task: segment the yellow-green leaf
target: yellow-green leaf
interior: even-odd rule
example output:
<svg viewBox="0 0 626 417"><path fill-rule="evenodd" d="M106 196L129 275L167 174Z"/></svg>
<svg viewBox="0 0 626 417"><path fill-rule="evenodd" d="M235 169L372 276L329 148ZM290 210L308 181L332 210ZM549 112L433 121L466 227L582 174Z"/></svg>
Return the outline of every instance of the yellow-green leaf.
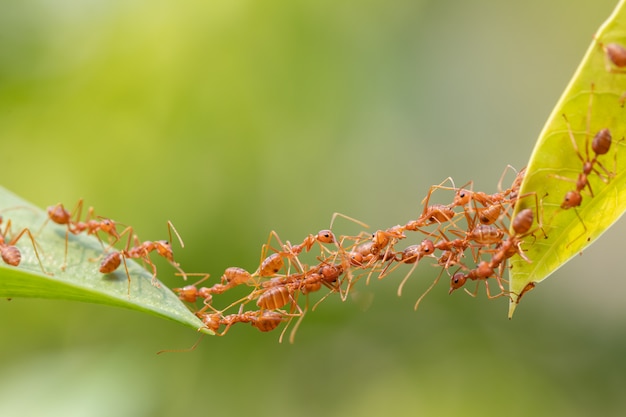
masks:
<svg viewBox="0 0 626 417"><path fill-rule="evenodd" d="M34 246L28 234L24 234L16 244L22 255L21 263L16 268L0 261L0 297L12 298L21 297L61 299L89 302L129 308L172 320L209 334L214 333L203 327L202 323L178 298L175 294L162 284L158 287L151 285L152 274L131 260L127 260L130 278L130 292L128 288L128 278L122 264L118 270L111 274L104 275L100 273L98 260L104 251L102 245L94 236L74 235L70 234L68 242L67 263L65 270L61 270L65 254L66 227L49 222L41 229L47 217L46 212L25 201L0 186L0 213L3 222L2 227L3 232L10 219L11 225L6 240L10 240L25 228L29 229L34 237L44 272L37 259Z"/></svg>
<svg viewBox="0 0 626 417"><path fill-rule="evenodd" d="M616 43L626 46L626 5L621 0L613 13L598 31L579 67L543 128L528 165L527 171L520 194L535 193L540 201L538 212L541 216L546 239L540 231L524 239L523 247L531 263L517 257L511 260L510 289L514 296L509 306L509 317L511 317L519 300L518 296L525 288L543 280L593 242L616 221L626 211L626 143L623 139L626 132L626 111L624 107L626 96L626 73L608 60L605 50L607 44ZM574 137L580 154L584 160L594 159L595 154L591 149L591 142L595 134L607 127L613 136L609 153L597 157L610 173L610 176L595 164L602 175L591 173L588 177L593 196L587 187L581 192L582 200L580 207L567 209L560 208L566 193L577 188L575 182L583 168L583 163L576 152L569 134ZM537 205L532 197L522 198L515 211L530 207L534 209Z"/></svg>

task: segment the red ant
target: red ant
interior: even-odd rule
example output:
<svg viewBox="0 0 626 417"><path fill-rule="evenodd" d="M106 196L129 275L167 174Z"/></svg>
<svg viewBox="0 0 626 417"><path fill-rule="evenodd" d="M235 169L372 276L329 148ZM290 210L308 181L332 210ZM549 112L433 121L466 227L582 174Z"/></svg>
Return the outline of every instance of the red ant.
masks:
<svg viewBox="0 0 626 417"><path fill-rule="evenodd" d="M594 196L593 191L589 182L588 177L594 171L602 181L607 182L613 174L606 170L597 159L599 155L606 154L609 150L612 139L611 134L608 128L603 128L594 137L592 143L592 149L595 154L593 159L589 159L588 144L586 145L587 151L587 156L585 160L581 155L572 136L570 135L576 153L583 163L583 171L579 174L578 179L574 181L568 178L556 176L556 178L575 182L577 189L567 192L561 205L561 208L566 209L574 208L580 206L582 202L582 198L581 191L587 187L591 196ZM607 173L606 179L601 172L594 168L595 163Z"/></svg>
<svg viewBox="0 0 626 417"><path fill-rule="evenodd" d="M11 225L11 220L8 220L5 227L4 231L0 232L0 255L5 263L12 266L17 266L21 263L22 257L20 250L15 246L20 239L26 234L27 234L31 241L38 262L41 269L44 274L49 274L44 268L37 249L37 244L32 234L28 228L24 228L21 232L14 236L7 243L7 238ZM0 225L3 220L2 216L0 216Z"/></svg>
<svg viewBox="0 0 626 417"><path fill-rule="evenodd" d="M199 313L198 317L202 320L206 327L215 332L216 335L221 336L225 335L233 324L238 323L249 323L254 327L263 332L268 332L277 328L285 319L284 314L274 311L260 310L262 311L249 311L243 312L241 307L239 313L231 314L224 316L220 313ZM221 332L219 332L220 325L226 325L225 329Z"/></svg>
<svg viewBox="0 0 626 417"><path fill-rule="evenodd" d="M499 297L507 293L501 283L501 278L496 273L490 262L485 261L481 261L476 268L472 269L468 273L456 272L451 278L451 283L449 293L450 294L455 290L463 286L468 279L475 280L485 280L487 295L490 299ZM500 294L493 296L490 293L489 286L487 283L487 279L495 275L502 291ZM468 294L475 296L476 292Z"/></svg>
<svg viewBox="0 0 626 417"><path fill-rule="evenodd" d="M81 198L72 212L68 212L61 203L47 208L48 217L41 227L40 232L50 219L57 224L67 226L65 241L65 250L64 261L60 270L65 270L67 263L67 258L69 235L71 233L76 235L86 231L88 235L95 235L102 244L97 232L101 231L109 235L114 240L109 244L113 244L119 240L120 236L116 229L116 224L113 220L100 217L95 215L93 207L89 207L87 216L84 222L80 221L83 204L83 200ZM99 217L102 220L94 220Z"/></svg>
<svg viewBox="0 0 626 417"><path fill-rule="evenodd" d="M424 209L418 219L410 221L404 226L404 230L416 231L426 226L436 223L440 225L447 222L452 221L457 214L453 209L453 208L447 205L439 204L428 205L428 201L434 188L432 186L426 198L422 202L424 205Z"/></svg>
<svg viewBox="0 0 626 417"><path fill-rule="evenodd" d="M278 252L273 253L262 260L258 269L253 275L263 277L270 277L276 275L285 265L283 258L292 259L296 262L300 271L305 269L298 259L303 250L307 252L313 247L315 243L320 244L322 251L326 250L322 244L337 243L334 234L329 230L321 230L315 235L310 234L303 242L294 246L288 241L284 245L275 231L271 231L267 243L263 246L262 257L265 255L267 249L272 247L268 244L273 236L277 240L281 248Z"/></svg>
<svg viewBox="0 0 626 417"><path fill-rule="evenodd" d="M591 149L595 155L591 159L589 148L589 132L591 120L591 111L593 102L594 84L592 84L589 98L589 102L586 125L587 125L585 136L585 156L583 156L579 149L571 126L568 119L565 114L562 115L567 127L568 135L574 150L577 156L583 164L582 171L576 180L569 178L556 175L553 177L563 180L575 183L576 189L567 192L561 204L561 209L568 209L578 207L582 204L582 197L581 193L586 187L590 195L594 196L588 176L593 172L606 184L614 174L604 167L598 159L599 156L607 154L610 149L612 141L612 136L608 128L604 128L596 133L591 142ZM600 167L603 172L599 171L596 166Z"/></svg>
<svg viewBox="0 0 626 417"><path fill-rule="evenodd" d="M251 274L243 268L235 267L228 267L225 271L221 278L220 283L216 283L211 287L201 287L199 289L195 286L209 278L209 274L199 274L187 273L186 276L201 275L204 277L193 284L180 288L175 288L174 291L179 294L179 298L184 301L194 303L198 297L205 299L205 304L210 304L212 294L221 294L230 289L242 284L246 284L251 282L252 278Z"/></svg>
<svg viewBox="0 0 626 417"><path fill-rule="evenodd" d="M156 266L149 257L150 253L154 251L159 255L163 257L186 279L186 274L174 260L172 247L169 241L164 240L154 241L145 241L141 243L136 235L132 236L135 242L135 246L130 247L131 238L130 240L130 233L125 249L112 252L105 257L101 262L99 272L106 274L114 272L120 265L123 261L128 280L128 290L130 295L130 276L126 262L126 258L140 259L149 264L153 273L151 282L154 287L160 287L157 278L157 271ZM182 247L185 247L182 239L173 225L169 220L168 223L168 230L171 238L171 232L173 229ZM131 228L127 228L120 236L133 230Z"/></svg>

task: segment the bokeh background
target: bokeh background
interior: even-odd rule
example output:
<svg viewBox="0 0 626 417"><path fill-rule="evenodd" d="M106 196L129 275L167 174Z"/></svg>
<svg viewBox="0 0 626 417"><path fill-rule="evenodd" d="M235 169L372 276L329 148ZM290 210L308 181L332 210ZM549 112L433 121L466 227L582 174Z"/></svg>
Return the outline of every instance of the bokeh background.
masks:
<svg viewBox="0 0 626 417"><path fill-rule="evenodd" d="M598 28L615 6L615 1L379 1L132 1L8 0L0 4L0 134L4 186L42 207L63 201L69 207L81 197L99 213L134 226L143 239L165 239L167 219L176 225L187 245L175 255L185 269L219 276L226 267L235 265L254 270L270 230L293 242L328 226L333 212L341 212L382 229L417 217L427 188L451 175L459 185L473 179L477 189L494 192L505 165L524 167L540 130ZM622 221L590 248L525 297L513 320L507 320L507 300L487 300L482 290L476 300L458 291L449 297L443 280L414 313L413 302L433 280L438 270L423 265L398 299L395 292L402 272L366 286L360 281L354 298L344 303L332 296L306 317L293 345L277 343L278 332L263 334L248 326L236 326L226 337L205 338L194 352L156 355L157 350L190 347L198 337L193 331L155 317L103 306L48 300L14 300L0 303L0 415L94 416L249 415L259 416L500 415L623 415L626 409L626 346L622 241L626 229ZM165 265L162 280L175 287L182 284ZM354 231L354 225L338 220L335 232Z"/></svg>

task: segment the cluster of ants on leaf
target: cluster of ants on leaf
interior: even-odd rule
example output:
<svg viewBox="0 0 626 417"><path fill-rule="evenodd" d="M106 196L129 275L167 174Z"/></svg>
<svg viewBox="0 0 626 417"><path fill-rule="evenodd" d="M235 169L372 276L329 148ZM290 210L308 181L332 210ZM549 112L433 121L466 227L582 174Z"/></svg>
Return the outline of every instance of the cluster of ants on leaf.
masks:
<svg viewBox="0 0 626 417"><path fill-rule="evenodd" d="M535 193L519 194L525 172L524 168L516 174L510 187L503 190L501 185L507 170L503 174L498 185L499 192L491 194L473 190L472 181L457 189L451 178L430 188L422 203L424 208L418 217L403 224L369 233L363 232L354 236L336 236L330 229L309 235L298 244L284 243L273 230L263 248L258 268L252 273L240 267L228 267L219 281L211 286L198 286L209 278L208 274L186 273L174 259L171 239L172 229L183 247L184 243L172 223L168 222L170 240L140 242L130 226L118 233L116 221L96 215L91 206L85 219L81 221L82 199L70 213L61 203L47 208L48 217L40 230L50 221L66 227L65 255L61 270L67 266L68 236L82 234L96 236L104 248L98 270L104 274L112 273L123 264L128 278L128 290L130 298L130 279L125 259L138 259L149 265L152 271L152 285L159 286L156 266L149 256L154 252L168 261L185 280L189 276L202 276L199 281L191 285L173 289L181 300L188 303L207 329L224 336L235 323L249 323L264 333L276 329L283 323L297 319L289 337L291 342L308 308L308 295L325 287L330 291L317 302L336 292L344 301L356 282L363 277L384 278L403 265L411 266L398 287L398 296L419 262L428 257L442 270L414 305L416 310L426 294L431 291L445 271L450 278L449 293L461 288L469 281L477 281L476 289L472 292L464 290L475 297L480 283L484 281L488 298L509 297L513 294L505 289L503 275L509 259L517 255L527 262L532 262L525 254L524 244L532 243L539 233L547 237L542 225L540 200ZM588 177L595 175L606 184L614 175L598 159L609 152L613 136L608 128L600 129L591 140L588 129L585 136L584 154L580 151L567 117L563 115L573 149L583 165L577 178L552 176L576 185L562 197L561 209L575 209L582 204L582 192L586 189L590 196L594 196ZM21 251L15 246L22 237L29 236L41 270L48 275L39 256L35 235L27 228L13 235L9 219L0 233L0 255L6 264L17 266L21 263ZM626 49L617 44L601 45L611 72L618 72L626 66ZM223 308L215 307L213 298L242 285L250 287L249 293ZM447 204L430 204L431 195L437 190L453 191L452 201ZM402 248L397 247L411 233L420 233L422 241ZM534 206L520 210L512 217L516 204L523 198L534 198ZM316 247L320 250L311 266L304 260L304 256ZM366 227L363 223L336 212L331 222L331 228L336 217L340 216ZM519 303L520 296L535 286L531 283L514 298ZM496 283L500 292L492 295L489 281ZM123 239L127 235L125 248L117 249L114 245ZM300 306L300 297L306 297L306 306ZM103 242L100 235L107 235L108 247ZM270 244L272 238L278 242L278 248ZM592 84L589 109L592 104L593 88ZM282 341L288 324L279 337ZM586 124L589 129L590 110Z"/></svg>

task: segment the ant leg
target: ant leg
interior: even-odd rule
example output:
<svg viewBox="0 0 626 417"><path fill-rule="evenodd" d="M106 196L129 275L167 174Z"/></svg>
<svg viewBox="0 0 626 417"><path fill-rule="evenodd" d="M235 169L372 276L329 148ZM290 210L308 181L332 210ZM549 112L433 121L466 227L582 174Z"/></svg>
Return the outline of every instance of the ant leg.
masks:
<svg viewBox="0 0 626 417"><path fill-rule="evenodd" d="M438 282L442 274L445 269L442 268L440 272L436 278L433 282L428 288L418 299L414 306L414 309L416 312L422 300L434 287Z"/></svg>
<svg viewBox="0 0 626 417"><path fill-rule="evenodd" d="M421 203L424 207L422 214L423 217L426 214L430 198L434 190L438 189L457 190L453 180L452 177L447 177L447 178L443 180L440 184L436 185L430 187L428 192L426 196L421 202ZM443 186L446 182L450 182L452 184L452 188L448 188Z"/></svg>
<svg viewBox="0 0 626 417"><path fill-rule="evenodd" d="M261 255L258 269L251 275L255 277L268 277L277 274L284 266L284 262L281 254L283 244L278 235L273 229L268 236L267 242L262 246ZM281 249L281 250L274 249L270 244L272 237L275 237ZM270 249L275 252L268 256L267 253Z"/></svg>
<svg viewBox="0 0 626 417"><path fill-rule="evenodd" d="M493 299L498 298L504 296L509 296L509 292L505 290L504 289L502 286L500 287L502 291L498 294L494 295L491 295L488 282L488 279L485 279L486 292L487 294L488 299ZM499 281L497 282L501 285Z"/></svg>
<svg viewBox="0 0 626 417"><path fill-rule="evenodd" d="M474 292L470 292L467 288L464 288L464 291L471 296L475 298L477 296L478 290L480 283L478 280L476 283L476 286Z"/></svg>
<svg viewBox="0 0 626 417"><path fill-rule="evenodd" d="M283 338L290 324L294 317L300 317L296 324L299 325L305 314L306 310L303 311L297 302L297 295L295 297L290 294L291 303L290 310L288 314L291 318L287 322L284 328L279 337L279 343L282 343ZM293 343L291 336L290 337L290 343ZM294 312L296 308L299 312L295 313ZM295 333L293 336L295 337ZM308 308L308 303L307 306Z"/></svg>
<svg viewBox="0 0 626 417"><path fill-rule="evenodd" d="M156 266L152 260L150 258L148 254L146 254L142 257L142 261L146 262L151 268L152 270L152 275L151 284L157 288L160 288L161 286L157 278L157 270ZM126 262L124 262L124 263L126 267Z"/></svg>
<svg viewBox="0 0 626 417"><path fill-rule="evenodd" d="M39 251L38 253L37 247L38 243L35 240L32 234L28 228L24 228L18 235L12 238L8 245L13 247L20 239L25 233L29 236L37 259L40 267L43 273L47 275L54 275L50 272L47 272L44 267L40 258ZM10 223L10 220L7 224L7 227Z"/></svg>
<svg viewBox="0 0 626 417"><path fill-rule="evenodd" d="M185 353L194 351L206 335L205 333L202 333L198 339L191 347L182 349L167 349L161 350L156 353L158 355L165 353ZM205 327L201 327L203 328L198 329L198 332L199 331Z"/></svg>
<svg viewBox="0 0 626 417"><path fill-rule="evenodd" d="M174 226L171 221L168 220L167 224L168 226L168 230L170 242L172 241L172 233L171 235L172 229L177 237L182 248L184 248L184 243L180 235Z"/></svg>
<svg viewBox="0 0 626 417"><path fill-rule="evenodd" d="M289 338L289 343L292 344L295 342L295 336L299 327L305 316L306 311L308 311L309 301L309 297L307 293L306 298L305 307L301 314L299 316L290 333ZM285 331L289 324L288 322L286 326L285 327ZM315 305L319 304L319 302ZM281 337L282 339L282 335L281 333Z"/></svg>
<svg viewBox="0 0 626 417"><path fill-rule="evenodd" d="M540 229L545 238L547 238L547 234L543 228L544 223L543 214L544 216L543 209L543 199L540 200L536 192L529 192L518 197L518 201L524 198L530 197L534 197L536 220L537 226L534 230ZM533 235L532 231L525 233ZM546 194L544 198L548 195Z"/></svg>
<svg viewBox="0 0 626 417"><path fill-rule="evenodd" d="M109 244L104 250L105 253L113 248L114 244L118 242L123 236L128 234L128 237L127 242L124 249L127 251L130 249L131 241L131 240L133 236L133 230L132 226L127 226L120 234L119 232L118 239L114 242ZM134 237L138 239L136 235Z"/></svg>
<svg viewBox="0 0 626 417"><path fill-rule="evenodd" d="M405 276L398 287L397 294L400 297L402 295L402 291L403 287L416 268L419 263L419 261L415 261L413 265L406 275Z"/></svg>
<svg viewBox="0 0 626 417"><path fill-rule="evenodd" d="M574 211L576 215L583 227L583 232L577 236L570 242L566 245L566 248L568 248L577 240L586 234L588 230L585 223L577 210L574 207Z"/></svg>
<svg viewBox="0 0 626 417"><path fill-rule="evenodd" d="M583 164L586 162L585 159L580 152L570 123L566 115L564 113L562 116L566 124L567 129L569 138L576 154L577 156ZM586 147L588 150L588 135L586 132L586 143L587 141Z"/></svg>
<svg viewBox="0 0 626 417"><path fill-rule="evenodd" d="M128 268L127 269L126 256L123 254L121 254L122 259L124 266L125 271L127 276L128 285L127 294L128 299L130 299L130 292L131 280Z"/></svg>
<svg viewBox="0 0 626 417"><path fill-rule="evenodd" d="M80 220L80 218L82 215L83 204L83 200L84 199L80 198L77 203L75 207L72 211L70 217L75 220L73 221L77 224Z"/></svg>
<svg viewBox="0 0 626 417"><path fill-rule="evenodd" d="M202 278L192 284L189 285L194 286L195 286L207 280L210 276L210 274L206 273L185 273L185 276L189 277L190 276L201 276ZM183 276L179 273L177 273L176 276Z"/></svg>
<svg viewBox="0 0 626 417"><path fill-rule="evenodd" d="M337 217L341 217L352 222L361 226L367 229L369 228L369 225L368 225L363 222L351 217L341 213L337 212L334 212L332 216L329 228L332 230L334 222L336 218Z"/></svg>
<svg viewBox="0 0 626 417"><path fill-rule="evenodd" d="M502 192L502 183L508 171L511 170L514 172L515 172L516 178L519 174L518 172L512 165L508 164L507 164L498 182L497 189L498 187L498 192Z"/></svg>

